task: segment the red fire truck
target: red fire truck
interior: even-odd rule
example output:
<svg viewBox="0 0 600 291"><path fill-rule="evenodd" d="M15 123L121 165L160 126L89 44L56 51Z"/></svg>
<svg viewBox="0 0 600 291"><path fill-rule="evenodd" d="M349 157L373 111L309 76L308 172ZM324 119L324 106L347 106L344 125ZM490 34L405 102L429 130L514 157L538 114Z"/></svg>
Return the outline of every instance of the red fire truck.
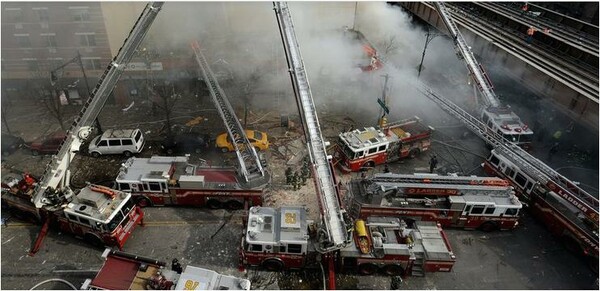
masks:
<svg viewBox="0 0 600 291"><path fill-rule="evenodd" d="M185 205L192 206L207 206L214 209L224 207L231 209L240 209L251 206L262 205L262 200L265 184L255 185L242 182L235 168L201 166L190 164L188 156L168 157L154 156L150 158L130 158L123 164L116 179L117 189L131 193L139 206Z"/></svg>
<svg viewBox="0 0 600 291"><path fill-rule="evenodd" d="M394 217L370 217L365 220L357 220L355 224L354 239L346 246L333 254L339 271L350 271L365 275L380 272L387 275L399 276L422 276L427 272L450 272L455 262L455 257L448 241L440 225L433 222L415 222L408 226L404 221ZM246 231L241 242L240 257L242 266L259 266L272 271L318 267L324 255L315 249L318 235L313 224L306 219L306 210L301 207L282 207L278 209L262 207L252 207L249 212Z"/></svg>
<svg viewBox="0 0 600 291"><path fill-rule="evenodd" d="M37 180L26 174L22 180L12 177L2 182L2 204L16 213L44 222L41 230L29 254L34 255L39 249L50 226L56 226L63 232L75 234L96 245L109 245L121 248L135 227L143 218L143 213L131 200L131 194L96 185L89 185L78 191L70 186L70 166L74 158L80 151L81 146L92 133L97 123L97 118L110 94L116 85L125 67L132 58L161 8L162 2L147 4L117 54L110 63L70 128L61 144L59 151L48 164L41 178Z"/></svg>
<svg viewBox="0 0 600 291"><path fill-rule="evenodd" d="M413 158L420 153L428 150L431 143L431 135L434 129L433 127L424 125L417 116L412 118L384 125L380 130L373 127L368 127L361 130L357 129L339 134L336 150L334 154L335 163L345 172L353 172L371 168L377 165L396 161L400 159L409 157Z"/></svg>
<svg viewBox="0 0 600 291"><path fill-rule="evenodd" d="M587 258L594 269L598 268L599 241L598 198L589 194L567 179L531 156L526 160L517 157L507 149L501 147L493 150L484 164L484 170L489 173L509 180L522 200L527 203L531 213L545 224L552 234L560 238L568 249Z"/></svg>
<svg viewBox="0 0 600 291"><path fill-rule="evenodd" d="M81 290L231 290L250 290L250 281L246 279L242 279L231 276L223 275L211 270L192 266L181 267L175 260L170 269L165 268L166 263L161 261L140 256L109 249L106 249L102 255L105 260L101 268L93 279L87 279L83 284Z"/></svg>
<svg viewBox="0 0 600 291"><path fill-rule="evenodd" d="M114 246L121 249L137 224L142 224L144 214L131 200L131 194L96 185L89 185L80 190L77 194L70 197L62 195L55 191L46 196L50 203L39 208L32 203L33 185L38 182L25 173L23 180L11 175L5 176L2 183L2 201L3 207L7 207L14 216L35 222L45 222L40 235L31 251L32 255L37 251L45 234L50 226L62 232L71 233L96 246Z"/></svg>
<svg viewBox="0 0 600 291"><path fill-rule="evenodd" d="M351 217L363 219L374 216L388 216L399 217L407 221L435 221L445 227L458 227L468 229L480 229L485 231L514 229L518 224L519 216L522 205L507 181L493 177L479 177L441 176L434 174L418 174L410 175L387 173L381 173L365 179L354 179L349 182L348 189L345 199Z"/></svg>

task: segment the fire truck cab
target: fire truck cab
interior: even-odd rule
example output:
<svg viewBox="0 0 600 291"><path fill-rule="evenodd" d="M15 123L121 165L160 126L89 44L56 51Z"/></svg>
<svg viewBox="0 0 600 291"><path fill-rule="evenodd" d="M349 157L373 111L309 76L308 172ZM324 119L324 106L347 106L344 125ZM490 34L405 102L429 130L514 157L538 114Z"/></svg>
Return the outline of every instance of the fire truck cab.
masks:
<svg viewBox="0 0 600 291"><path fill-rule="evenodd" d="M431 143L431 135L434 129L421 123L420 118L415 117L409 119L389 124L380 129L372 127L368 127L361 130L357 129L339 134L337 150L335 154L338 164L344 172L352 172L370 168L380 164L391 162L408 157L413 158L420 153L428 150Z"/></svg>
<svg viewBox="0 0 600 291"><path fill-rule="evenodd" d="M516 144L525 149L530 149L533 138L533 131L525 124L521 120L509 107L505 106L489 107L482 110L481 116L482 122L486 124L490 128L511 142Z"/></svg>

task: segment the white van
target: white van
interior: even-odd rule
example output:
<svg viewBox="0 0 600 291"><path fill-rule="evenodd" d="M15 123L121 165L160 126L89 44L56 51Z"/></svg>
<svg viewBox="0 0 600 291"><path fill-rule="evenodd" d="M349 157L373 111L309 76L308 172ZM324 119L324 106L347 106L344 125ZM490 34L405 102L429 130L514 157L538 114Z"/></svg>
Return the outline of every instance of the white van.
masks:
<svg viewBox="0 0 600 291"><path fill-rule="evenodd" d="M94 157L107 154L122 154L129 158L133 154L140 153L143 149L145 142L142 132L138 129L110 129L105 131L102 135L95 137L89 144L88 152Z"/></svg>

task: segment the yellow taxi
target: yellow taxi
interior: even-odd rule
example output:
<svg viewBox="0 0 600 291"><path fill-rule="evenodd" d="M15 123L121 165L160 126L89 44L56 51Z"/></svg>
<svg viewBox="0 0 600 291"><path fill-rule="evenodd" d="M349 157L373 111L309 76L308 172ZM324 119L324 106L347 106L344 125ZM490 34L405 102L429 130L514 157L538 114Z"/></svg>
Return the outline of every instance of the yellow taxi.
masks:
<svg viewBox="0 0 600 291"><path fill-rule="evenodd" d="M254 130L245 130L246 135L248 139L253 146L257 151L265 150L269 148L268 138L266 133ZM218 135L215 143L217 148L224 152L234 151L234 147L228 134L229 133L223 133ZM239 143L238 146L242 146Z"/></svg>

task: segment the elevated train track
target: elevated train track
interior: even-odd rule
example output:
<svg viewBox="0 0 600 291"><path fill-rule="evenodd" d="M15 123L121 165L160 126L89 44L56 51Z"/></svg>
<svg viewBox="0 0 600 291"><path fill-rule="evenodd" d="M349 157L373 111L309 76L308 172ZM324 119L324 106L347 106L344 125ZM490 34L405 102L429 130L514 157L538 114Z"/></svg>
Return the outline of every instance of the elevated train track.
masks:
<svg viewBox="0 0 600 291"><path fill-rule="evenodd" d="M565 61L563 56L551 53L535 46L524 46L524 37L520 32L514 31L507 33L505 28L496 26L485 19L477 17L466 11L450 6L448 9L455 21L464 27L474 32L481 37L493 43L504 50L546 74L561 82L565 85L597 103L599 96L597 70L594 74L590 69L584 69L580 66L576 66L571 63Z"/></svg>

